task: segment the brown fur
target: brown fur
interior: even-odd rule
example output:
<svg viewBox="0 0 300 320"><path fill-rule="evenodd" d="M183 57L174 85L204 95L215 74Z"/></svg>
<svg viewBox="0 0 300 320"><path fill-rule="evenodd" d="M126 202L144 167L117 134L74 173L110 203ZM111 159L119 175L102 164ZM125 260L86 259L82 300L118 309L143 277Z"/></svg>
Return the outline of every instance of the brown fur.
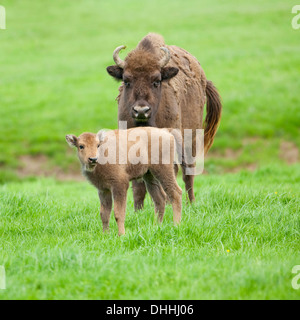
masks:
<svg viewBox="0 0 300 320"><path fill-rule="evenodd" d="M119 89L118 104L118 115L119 121L126 121L129 128L142 125L163 128L179 128L183 134L183 129L192 129L194 134L196 129L204 128L205 153L211 147L217 130L221 115L222 104L218 93L212 82L207 80L203 70L196 58L186 51L176 46L165 45L163 36L151 33L140 41L136 49L130 52L125 59L124 70L117 66L111 66L107 68L109 74L123 82ZM142 208L146 190L141 183L133 182L133 191L136 210ZM148 119L137 120L134 116L133 107L144 105L150 108L150 115ZM183 179L191 202L195 199L193 190L194 176L185 174L185 170L183 167ZM166 67L160 68L158 62L164 54L159 47L165 47L171 52L171 59ZM194 157L196 140L193 139L192 153ZM206 102L206 117L203 124L203 113ZM152 85L156 80L160 83L158 89ZM131 86L124 85L129 82Z"/></svg>
<svg viewBox="0 0 300 320"><path fill-rule="evenodd" d="M108 141L109 136L115 134L117 143L116 147L119 148L119 138L120 140L120 145L124 145L124 131L117 130L106 132L104 140L101 132L96 135L92 133L83 133L78 138L73 135L67 135L66 139L70 146L78 147L78 156L82 166L83 173L86 177L98 190L101 205L100 212L104 232L108 230L110 217L112 206L114 200L114 211L115 217L118 227L119 235L125 234L125 229L124 224L125 220L126 202L127 192L129 185L129 181L136 179L143 179L155 205L155 211L158 217L158 221L162 222L165 209L166 195L169 199L173 208L173 215L174 223L177 224L181 221L181 202L182 192L177 183L174 170L174 151L176 147L174 136L165 130L154 128L137 128L133 130L146 131L148 144L140 138L143 144L148 146L148 164L130 164L127 160L127 164L119 164L120 154L117 152L116 164L100 164L99 153L99 147ZM158 137L161 136L170 140L170 164L163 164L161 159L158 164L151 164L151 147L155 142L151 141L150 136ZM94 158L96 153L99 161L95 164L91 164L89 159ZM128 141L127 137L127 150L136 142ZM162 157L162 147L160 142L159 147L159 156ZM126 130L127 136L132 129ZM81 145L85 149L80 149Z"/></svg>

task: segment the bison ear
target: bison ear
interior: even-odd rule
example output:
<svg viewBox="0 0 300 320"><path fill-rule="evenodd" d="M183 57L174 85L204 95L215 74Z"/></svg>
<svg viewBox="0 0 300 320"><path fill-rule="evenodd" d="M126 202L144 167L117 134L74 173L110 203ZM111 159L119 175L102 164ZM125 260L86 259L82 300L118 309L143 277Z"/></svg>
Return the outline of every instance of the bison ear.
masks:
<svg viewBox="0 0 300 320"><path fill-rule="evenodd" d="M70 135L66 135L66 140L69 145L69 146L74 147L78 146L77 145L77 137L75 135L69 134Z"/></svg>
<svg viewBox="0 0 300 320"><path fill-rule="evenodd" d="M174 67L163 67L161 71L162 81L165 80L171 79L172 77L176 76L179 71L179 69Z"/></svg>
<svg viewBox="0 0 300 320"><path fill-rule="evenodd" d="M97 137L100 142L103 142L105 139L106 135L106 131L104 129L100 130L97 134Z"/></svg>
<svg viewBox="0 0 300 320"><path fill-rule="evenodd" d="M108 66L106 69L109 75L110 75L116 79L119 80L121 80L123 76L123 69L115 65L111 66Z"/></svg>

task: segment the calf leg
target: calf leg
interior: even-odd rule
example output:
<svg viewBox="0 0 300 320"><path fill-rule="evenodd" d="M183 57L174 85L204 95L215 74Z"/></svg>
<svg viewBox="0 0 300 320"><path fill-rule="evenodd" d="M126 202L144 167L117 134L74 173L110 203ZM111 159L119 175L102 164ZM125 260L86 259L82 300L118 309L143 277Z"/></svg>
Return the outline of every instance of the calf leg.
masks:
<svg viewBox="0 0 300 320"><path fill-rule="evenodd" d="M103 232L109 231L109 222L111 213L112 205L112 196L110 191L108 190L98 190L98 193L100 201L101 206L100 207L100 214L103 226Z"/></svg>
<svg viewBox="0 0 300 320"><path fill-rule="evenodd" d="M177 177L179 169L179 166L176 164L174 164L174 167L175 177Z"/></svg>
<svg viewBox="0 0 300 320"><path fill-rule="evenodd" d="M189 200L190 202L191 203L195 201L194 191L193 186L194 188L194 175L186 175L185 172L185 167L182 167L182 177L185 184L185 190L187 191Z"/></svg>
<svg viewBox="0 0 300 320"><path fill-rule="evenodd" d="M134 202L134 207L135 211L137 211L143 209L144 205L144 201L146 194L146 187L144 182L143 181L133 180L132 183L133 194Z"/></svg>
<svg viewBox="0 0 300 320"><path fill-rule="evenodd" d="M145 174L143 178L145 182L147 190L149 193L154 203L155 207L155 212L160 223L162 222L165 210L166 196L166 195L160 184L158 180L154 178L152 174L149 172Z"/></svg>
<svg viewBox="0 0 300 320"><path fill-rule="evenodd" d="M163 188L170 200L172 205L173 211L173 218L174 224L179 224L181 219L182 201L182 191L177 182L175 177L173 165L159 165L156 167L154 166L151 171L151 172L161 184Z"/></svg>
<svg viewBox="0 0 300 320"><path fill-rule="evenodd" d="M117 186L116 184L112 189L112 193L114 202L114 209L115 219L117 223L119 236L125 234L125 225L124 227L125 219L126 209L127 191L129 186L129 182L125 183L120 182Z"/></svg>
<svg viewBox="0 0 300 320"><path fill-rule="evenodd" d="M195 168L197 159L201 160L200 159L201 151L202 153L201 146L203 149L203 144L201 144L201 137L197 137L197 133L193 129L192 136L192 142L188 139L184 142L184 146L183 146L181 158L182 164L181 163L183 180L185 184L185 189L188 194L188 198L191 203L195 201L194 188L193 190L194 184L194 174L187 174L187 170L189 170L189 173L194 173ZM200 141L200 147L198 144ZM197 141L198 138L198 143Z"/></svg>

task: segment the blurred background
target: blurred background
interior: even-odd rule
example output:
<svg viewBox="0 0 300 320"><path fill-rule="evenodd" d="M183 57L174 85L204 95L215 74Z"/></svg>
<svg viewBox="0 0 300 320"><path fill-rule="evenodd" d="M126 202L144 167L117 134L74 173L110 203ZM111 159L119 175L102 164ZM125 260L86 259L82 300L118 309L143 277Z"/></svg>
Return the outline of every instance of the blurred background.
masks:
<svg viewBox="0 0 300 320"><path fill-rule="evenodd" d="M65 135L71 133L77 135L85 131L95 132L102 128L117 128L117 107L118 83L107 74L106 67L113 64L112 53L117 46L124 44L128 47L120 56L125 57L149 31L163 34L166 44L182 47L198 58L207 76L218 88L224 103L221 124L213 146L206 159L205 173L236 172L242 170L254 170L262 166L273 164L284 166L299 163L300 132L300 30L293 30L291 23L293 17L292 8L296 3L290 0L280 1L276 0L232 1L191 0L185 1L172 0L160 1L117 0L111 1L87 0L43 0L39 1L19 0L1 0L0 4L6 8L6 30L0 30L0 183L34 177L52 175L61 180L81 179L78 161L74 153L65 143Z"/></svg>

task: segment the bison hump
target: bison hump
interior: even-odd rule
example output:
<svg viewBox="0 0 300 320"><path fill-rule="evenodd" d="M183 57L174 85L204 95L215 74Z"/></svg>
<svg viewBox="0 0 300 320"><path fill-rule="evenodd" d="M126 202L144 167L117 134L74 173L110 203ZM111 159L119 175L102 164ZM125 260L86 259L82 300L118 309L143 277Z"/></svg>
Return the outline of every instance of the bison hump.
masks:
<svg viewBox="0 0 300 320"><path fill-rule="evenodd" d="M140 49L149 51L153 52L161 54L160 53L160 47L166 46L165 45L164 39L161 35L153 33L150 33L142 39L139 43L137 47L137 49Z"/></svg>

